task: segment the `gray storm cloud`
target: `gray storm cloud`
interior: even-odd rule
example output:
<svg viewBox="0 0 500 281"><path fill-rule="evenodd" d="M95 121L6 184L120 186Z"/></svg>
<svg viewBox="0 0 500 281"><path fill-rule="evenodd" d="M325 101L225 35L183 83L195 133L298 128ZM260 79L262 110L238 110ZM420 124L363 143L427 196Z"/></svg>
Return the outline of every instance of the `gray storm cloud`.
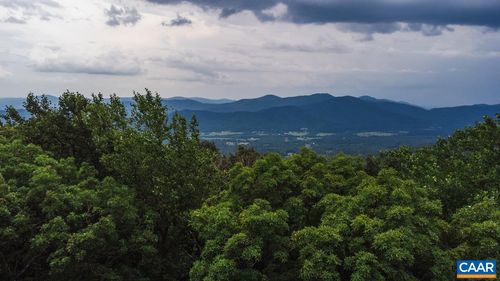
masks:
<svg viewBox="0 0 500 281"><path fill-rule="evenodd" d="M354 0L257 0L251 1L225 0L147 0L161 4L178 4L182 2L188 2L206 8L220 9L220 17L226 17L245 10L253 12L262 21L275 20L263 11L279 4L287 5L287 14L279 19L300 24L310 23L321 24L327 23L364 24L374 25L372 28L374 32L386 33L391 31L400 30L408 27L391 26L391 23L402 22L410 24L413 30L421 31L425 35L437 35L446 29L446 25L465 25L484 26L496 29L500 26L500 1L492 0Z"/></svg>
<svg viewBox="0 0 500 281"><path fill-rule="evenodd" d="M134 8L125 7L121 8L114 5L111 5L109 9L105 9L105 13L108 18L106 24L110 26L127 25L134 25L142 18L138 11Z"/></svg>
<svg viewBox="0 0 500 281"><path fill-rule="evenodd" d="M288 96L319 92L329 92L336 95L369 95L382 98L402 100L428 106L480 103L499 103L500 74L500 0L344 0L244 0L118 0L108 1L26 0L0 0L0 84L5 94L21 96L32 90L56 93L67 88L85 91L106 91L129 94L131 89L146 86L156 89L166 95L203 95L210 97L248 98L270 93Z"/></svg>
<svg viewBox="0 0 500 281"><path fill-rule="evenodd" d="M176 18L171 20L168 22L162 22L162 25L165 26L180 26L191 25L192 23L193 22L189 19L178 14Z"/></svg>

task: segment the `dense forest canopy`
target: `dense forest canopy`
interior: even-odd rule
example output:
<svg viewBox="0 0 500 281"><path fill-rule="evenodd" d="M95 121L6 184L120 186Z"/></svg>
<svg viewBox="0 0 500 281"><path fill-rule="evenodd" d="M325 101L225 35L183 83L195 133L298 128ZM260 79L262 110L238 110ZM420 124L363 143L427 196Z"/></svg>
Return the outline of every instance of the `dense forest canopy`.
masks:
<svg viewBox="0 0 500 281"><path fill-rule="evenodd" d="M271 153L261 155L254 150L242 147L232 156L221 155L213 144L201 140L195 115L190 121L176 113L170 118L158 95L146 90L145 94L135 93L132 111L128 113L117 95L108 101L98 94L89 99L78 93L65 92L56 106L43 96L28 95L24 106L31 116L25 120L14 108L7 108L0 121L0 280L235 280L454 280L454 264L457 259L499 259L500 253L500 116L488 117L473 127L463 129L429 147L414 149L403 147L365 158L340 154L333 157L324 157L308 149L287 158Z"/></svg>

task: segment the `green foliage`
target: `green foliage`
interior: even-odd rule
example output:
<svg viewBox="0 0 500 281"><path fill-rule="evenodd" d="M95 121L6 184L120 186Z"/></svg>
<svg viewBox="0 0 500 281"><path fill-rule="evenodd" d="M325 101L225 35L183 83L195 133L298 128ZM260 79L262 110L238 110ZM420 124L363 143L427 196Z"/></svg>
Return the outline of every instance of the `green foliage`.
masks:
<svg viewBox="0 0 500 281"><path fill-rule="evenodd" d="M235 153L234 154L230 153L229 155L220 155L218 162L219 168L226 170L231 168L235 163L241 163L245 166L251 166L257 160L262 156L253 148L242 145L239 145ZM209 147L211 146L211 143L204 142L206 146ZM218 150L215 146L213 149Z"/></svg>
<svg viewBox="0 0 500 281"><path fill-rule="evenodd" d="M156 235L151 231L153 226L145 224L134 204L134 191L109 177L101 181L95 178L95 170L87 165L77 167L72 159L55 160L34 145L22 145L18 140L12 143L0 141L0 172L1 176L0 203L0 246L1 250L0 275L2 280L13 280L46 279L57 280L78 279L85 275L87 280L116 279L125 278L140 279L142 274L136 270L142 266L143 261L155 255ZM140 259L129 259L130 256L143 257Z"/></svg>
<svg viewBox="0 0 500 281"><path fill-rule="evenodd" d="M479 123L474 127L456 131L453 135L445 139L440 139L435 145L417 150L413 152L406 148L388 152L380 156L381 167L394 167L402 177L413 179L421 185L434 189L435 194L443 204L445 216L449 217L459 208L473 202L478 194L485 192L494 195L498 199L500 176L500 126L499 116L494 119L486 116L483 123Z"/></svg>
<svg viewBox="0 0 500 281"><path fill-rule="evenodd" d="M84 275L86 280L159 280L185 280L198 251L198 238L188 223L190 211L200 207L209 194L220 189L222 176L214 161L215 153L202 147L195 117L189 123L179 114L173 114L172 122L168 122L168 114L158 95L146 90L146 94L135 93L133 109L129 116L118 97L113 96L107 101L99 94L88 99L77 93L66 92L60 97L58 105L51 105L46 97L28 96L25 106L31 115L27 120L11 121L15 115L10 113L5 126L1 128L3 158L0 162L2 178L1 196L2 208L1 242L4 256L1 272L10 280L29 279L41 272L46 279L56 280L77 279ZM20 246L24 251L17 251Z"/></svg>
<svg viewBox="0 0 500 281"><path fill-rule="evenodd" d="M272 153L261 155L251 148L239 147L235 155L223 156L209 143L201 141L196 116L189 121L178 113L168 114L158 95L146 90L145 94L134 93L132 111L128 113L117 95L105 100L100 93L88 99L77 93L66 92L60 97L58 105L51 105L47 97L28 96L25 106L31 117L23 119L15 109L8 107L0 125L0 280L186 280L215 281L250 280L454 280L453 265L456 259L498 259L500 255L500 209L498 204L500 191L500 118L486 118L484 122L457 132L429 147L414 149L403 147L365 159L341 154L334 157L323 157L308 149L287 158Z"/></svg>
<svg viewBox="0 0 500 281"><path fill-rule="evenodd" d="M450 234L456 247L452 250L452 254L456 257L480 257L486 259L498 259L500 251L500 211L498 198L488 197L484 197L477 200L473 205L465 206L460 209L454 214L451 222L457 231Z"/></svg>
<svg viewBox="0 0 500 281"><path fill-rule="evenodd" d="M499 257L499 219L498 197L500 184L499 173L499 120L485 119L485 122L458 132L449 138L440 140L436 145L414 151L406 147L366 159L342 155L331 158L324 158L307 149L286 159L274 154L265 155L249 167L237 163L229 172L230 181L227 189L211 199L200 209L192 213L191 223L205 243L201 255L190 271L191 280L453 280L453 263L457 259L495 259ZM230 274L218 275L222 263ZM225 276L218 279L213 276Z"/></svg>

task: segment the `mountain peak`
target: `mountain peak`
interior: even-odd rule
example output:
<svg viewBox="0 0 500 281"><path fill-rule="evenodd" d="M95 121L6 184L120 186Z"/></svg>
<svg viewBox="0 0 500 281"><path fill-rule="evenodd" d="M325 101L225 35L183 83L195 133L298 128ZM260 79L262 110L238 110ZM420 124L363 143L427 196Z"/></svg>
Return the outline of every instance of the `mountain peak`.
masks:
<svg viewBox="0 0 500 281"><path fill-rule="evenodd" d="M372 101L377 101L378 99L368 95L365 95L358 97L363 100Z"/></svg>
<svg viewBox="0 0 500 281"><path fill-rule="evenodd" d="M262 96L257 99L280 99L282 98L278 96L273 94L269 94Z"/></svg>
<svg viewBox="0 0 500 281"><path fill-rule="evenodd" d="M164 100L173 101L177 101L188 100L197 102L201 103L210 104L222 104L227 103L234 102L234 100L225 98L218 99L214 99L199 97L191 97L173 96L175 97L164 98Z"/></svg>
<svg viewBox="0 0 500 281"><path fill-rule="evenodd" d="M330 97L334 97L334 96L328 93L316 93L309 95L312 96L321 96Z"/></svg>

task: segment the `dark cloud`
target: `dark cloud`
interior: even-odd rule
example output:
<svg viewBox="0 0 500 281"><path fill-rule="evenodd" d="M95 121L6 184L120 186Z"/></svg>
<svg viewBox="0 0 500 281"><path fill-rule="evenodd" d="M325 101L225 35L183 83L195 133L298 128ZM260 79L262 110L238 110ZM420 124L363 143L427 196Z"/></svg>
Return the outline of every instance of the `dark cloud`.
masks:
<svg viewBox="0 0 500 281"><path fill-rule="evenodd" d="M386 23L382 22L383 23L374 23L370 24L360 23L340 23L338 27L342 30L363 34L362 41L369 41L373 40L373 34L377 33L384 34L388 34L403 30L402 24L395 22L390 22ZM416 31L418 30L413 30Z"/></svg>
<svg viewBox="0 0 500 281"><path fill-rule="evenodd" d="M436 36L440 35L445 31L451 32L455 30L447 25L437 25L417 23L410 23L392 22L387 23L374 23L370 24L362 23L340 23L338 27L342 30L363 34L362 41L368 41L373 40L373 35L377 33L382 34L389 34L400 31L401 32L407 32L411 31L416 32L421 32L425 36Z"/></svg>
<svg viewBox="0 0 500 281"><path fill-rule="evenodd" d="M221 12L220 13L220 17L222 18L226 18L230 16L239 12L239 11L234 8L222 8Z"/></svg>
<svg viewBox="0 0 500 281"><path fill-rule="evenodd" d="M106 24L110 26L129 25L134 25L142 18L138 11L134 8L125 7L121 8L114 5L111 5L109 9L105 9L105 13L108 18Z"/></svg>
<svg viewBox="0 0 500 281"><path fill-rule="evenodd" d="M421 31L425 35L437 35L447 29L447 25L472 25L500 28L500 1L494 0L281 0L187 0L149 0L147 1L163 4L178 4L182 2L189 2L204 8L220 9L220 17L227 17L245 10L252 11L260 20L273 20L273 18L266 15L265 10L282 3L287 6L287 14L280 19L300 24L311 23L319 24L326 23L349 23L377 25L373 32L387 33L392 30L397 30L392 23L402 22L412 24L413 30Z"/></svg>
<svg viewBox="0 0 500 281"><path fill-rule="evenodd" d="M179 4L184 2L188 2L208 9L212 8L215 9L221 9L220 17L228 17L232 15L242 11L247 10L254 12L257 16L263 16L262 11L271 7L278 3L280 1L272 0L240 0L190 0L186 1L182 0L148 0L146 1L162 4Z"/></svg>
<svg viewBox="0 0 500 281"><path fill-rule="evenodd" d="M453 28L447 26L439 25L419 24L415 23L411 23L409 24L408 25L408 29L412 31L420 31L426 36L436 36L440 35L445 31L453 31Z"/></svg>
<svg viewBox="0 0 500 281"><path fill-rule="evenodd" d="M169 21L171 22L162 22L162 25L165 26L180 26L191 25L192 23L193 22L189 19L178 14L177 16L178 17Z"/></svg>
<svg viewBox="0 0 500 281"><path fill-rule="evenodd" d="M405 0L401 1L389 0L343 0L321 1L303 1L290 1L289 10L291 20L298 23L354 22L361 23L381 23L394 22L423 23L433 25L446 25L450 24L469 25L500 26L500 1L484 0Z"/></svg>

